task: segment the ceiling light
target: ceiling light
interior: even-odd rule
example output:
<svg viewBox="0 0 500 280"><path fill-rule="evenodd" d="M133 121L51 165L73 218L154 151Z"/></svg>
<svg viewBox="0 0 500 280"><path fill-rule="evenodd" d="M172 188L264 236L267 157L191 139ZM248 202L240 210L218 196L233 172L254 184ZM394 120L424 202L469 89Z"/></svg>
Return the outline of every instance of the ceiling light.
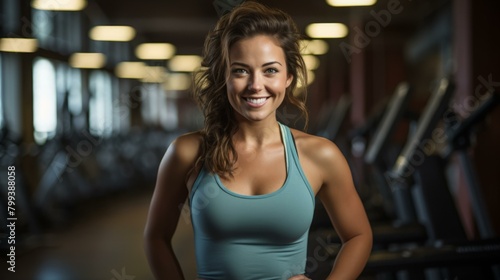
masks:
<svg viewBox="0 0 500 280"><path fill-rule="evenodd" d="M171 44L167 43L144 43L137 46L135 52L136 56L141 59L159 60L163 60L170 59L175 53L175 46Z"/></svg>
<svg viewBox="0 0 500 280"><path fill-rule="evenodd" d="M34 0L31 4L32 8L40 10L61 11L78 11L82 10L86 7L87 3L85 0Z"/></svg>
<svg viewBox="0 0 500 280"><path fill-rule="evenodd" d="M142 80L142 82L149 83L163 83L166 79L166 69L165 67L157 66L146 66L144 69L144 76Z"/></svg>
<svg viewBox="0 0 500 280"><path fill-rule="evenodd" d="M91 29L89 33L89 37L94 40L101 41L130 41L134 38L136 34L135 29L129 26L96 26Z"/></svg>
<svg viewBox="0 0 500 280"><path fill-rule="evenodd" d="M337 7L356 6L369 6L373 5L378 1L374 0L326 0L326 1L329 5Z"/></svg>
<svg viewBox="0 0 500 280"><path fill-rule="evenodd" d="M37 40L32 38L0 38L0 51L5 52L14 52L31 53L36 51L38 46Z"/></svg>
<svg viewBox="0 0 500 280"><path fill-rule="evenodd" d="M311 55L303 55L303 59L306 65L306 68L309 70L314 70L318 68L320 63L319 59L315 56Z"/></svg>
<svg viewBox="0 0 500 280"><path fill-rule="evenodd" d="M106 58L104 54L100 53L75 53L71 55L69 59L69 63L72 67L77 68L81 68L96 69L104 67L104 66L106 62Z"/></svg>
<svg viewBox="0 0 500 280"><path fill-rule="evenodd" d="M307 85L310 85L315 79L315 73L313 71L309 70L307 72ZM302 81L299 80L298 84L297 82L297 86L298 88L302 88L304 87Z"/></svg>
<svg viewBox="0 0 500 280"><path fill-rule="evenodd" d="M314 23L307 26L306 31L307 35L312 38L342 38L347 36L348 32L347 26L341 23Z"/></svg>
<svg viewBox="0 0 500 280"><path fill-rule="evenodd" d="M304 54L322 55L328 52L329 47L327 43L323 40L302 40L301 43L302 44L301 53Z"/></svg>
<svg viewBox="0 0 500 280"><path fill-rule="evenodd" d="M194 55L176 55L169 60L168 65L168 66L171 71L178 72L192 72L200 68L202 59L200 56Z"/></svg>
<svg viewBox="0 0 500 280"><path fill-rule="evenodd" d="M115 68L115 75L120 78L135 79L143 79L145 75L145 68L146 66L144 62L119 62Z"/></svg>
<svg viewBox="0 0 500 280"><path fill-rule="evenodd" d="M307 72L308 78L308 83L307 81L308 85L309 85L314 82L315 78L315 73L313 71L309 71Z"/></svg>
<svg viewBox="0 0 500 280"><path fill-rule="evenodd" d="M165 81L163 84L163 88L168 91L176 91L187 90L191 87L192 81L191 76L190 74L182 73L172 73L168 75L167 76Z"/></svg>

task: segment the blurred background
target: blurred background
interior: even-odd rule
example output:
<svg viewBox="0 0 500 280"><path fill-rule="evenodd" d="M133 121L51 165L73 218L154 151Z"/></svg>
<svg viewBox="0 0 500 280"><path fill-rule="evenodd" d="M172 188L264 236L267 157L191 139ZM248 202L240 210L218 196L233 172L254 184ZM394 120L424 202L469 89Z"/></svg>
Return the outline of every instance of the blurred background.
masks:
<svg viewBox="0 0 500 280"><path fill-rule="evenodd" d="M160 160L171 141L180 134L199 129L203 124L203 117L191 98L192 74L199 66L205 37L220 15L242 1L230 0L136 0L0 0L0 143L1 169L0 216L1 279L152 279L143 251L142 234ZM374 228L374 249L362 279L500 279L500 244L497 239L500 229L500 114L497 91L500 85L499 51L500 2L488 0L383 0L353 1L317 0L269 0L259 2L284 10L294 18L303 36L303 54L309 69L308 82L296 94L306 94L310 118L307 132L329 138L341 148L351 167L354 181ZM338 251L339 241L319 202L311 229L307 270L312 279L324 279ZM189 213L186 209L181 216L174 246L187 280L196 278ZM302 128L303 123L292 108L283 105L278 114L281 122L292 127Z"/></svg>

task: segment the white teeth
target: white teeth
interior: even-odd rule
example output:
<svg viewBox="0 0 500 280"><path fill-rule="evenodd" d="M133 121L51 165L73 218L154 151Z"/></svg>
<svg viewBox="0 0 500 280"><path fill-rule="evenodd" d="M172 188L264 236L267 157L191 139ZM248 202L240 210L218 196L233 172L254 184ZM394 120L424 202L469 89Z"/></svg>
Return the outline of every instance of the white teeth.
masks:
<svg viewBox="0 0 500 280"><path fill-rule="evenodd" d="M256 99L252 98L247 98L247 101L253 104L259 105L264 103L265 102L267 98L260 98Z"/></svg>

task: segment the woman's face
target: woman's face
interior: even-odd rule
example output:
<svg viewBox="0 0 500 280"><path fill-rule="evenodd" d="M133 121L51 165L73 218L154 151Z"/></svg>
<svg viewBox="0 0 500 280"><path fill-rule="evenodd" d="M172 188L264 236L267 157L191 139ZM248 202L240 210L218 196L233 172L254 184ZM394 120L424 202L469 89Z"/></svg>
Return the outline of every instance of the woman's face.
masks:
<svg viewBox="0 0 500 280"><path fill-rule="evenodd" d="M253 37L242 39L236 42L229 51L230 66L229 73L229 78L227 82L227 92L229 101L235 112L237 118L241 120L260 121L271 118L276 120L276 111L285 97L286 89L292 81L293 76L287 74L286 60L284 52L275 39L269 36L263 35L258 35Z"/></svg>

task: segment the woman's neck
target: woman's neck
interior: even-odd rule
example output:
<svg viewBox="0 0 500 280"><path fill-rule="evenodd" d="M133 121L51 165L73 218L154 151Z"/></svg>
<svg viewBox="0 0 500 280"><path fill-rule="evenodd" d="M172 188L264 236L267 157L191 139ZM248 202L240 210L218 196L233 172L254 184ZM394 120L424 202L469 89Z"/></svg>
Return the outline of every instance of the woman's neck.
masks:
<svg viewBox="0 0 500 280"><path fill-rule="evenodd" d="M269 120L271 121L253 122L239 122L237 131L233 137L233 142L236 144L243 144L246 146L250 146L261 147L267 144L272 143L280 139L280 130L278 122L275 120Z"/></svg>

